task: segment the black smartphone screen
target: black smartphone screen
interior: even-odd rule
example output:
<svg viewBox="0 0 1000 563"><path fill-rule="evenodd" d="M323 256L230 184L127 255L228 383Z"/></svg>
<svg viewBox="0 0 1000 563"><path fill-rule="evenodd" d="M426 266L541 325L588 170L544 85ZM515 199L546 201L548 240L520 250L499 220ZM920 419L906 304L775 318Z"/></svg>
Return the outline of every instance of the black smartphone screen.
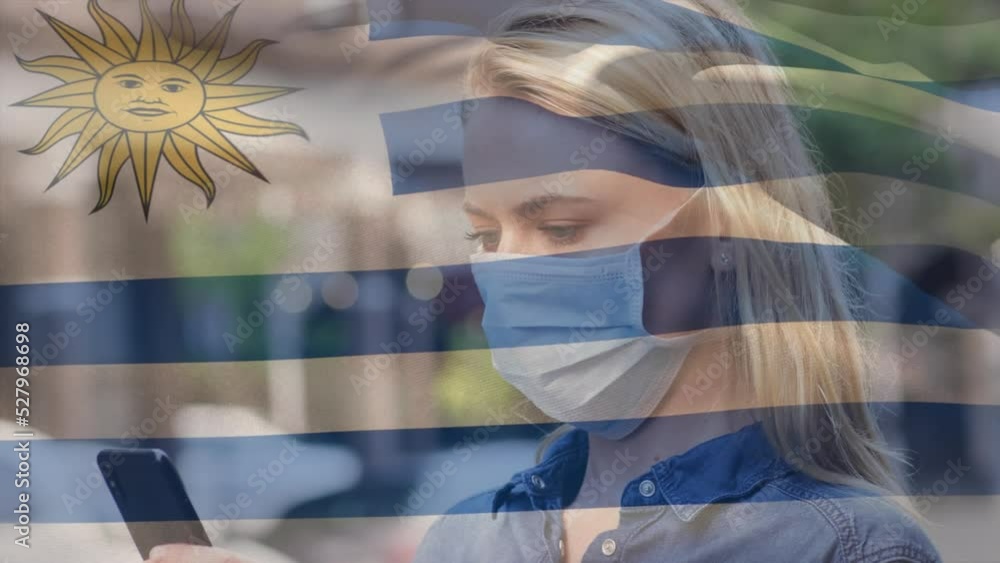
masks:
<svg viewBox="0 0 1000 563"><path fill-rule="evenodd" d="M149 554L153 547L164 544L181 543L210 546L211 542L184 488L181 480L168 456L159 449L109 449L99 452L97 459L110 491L137 547L144 560L149 558Z"/></svg>

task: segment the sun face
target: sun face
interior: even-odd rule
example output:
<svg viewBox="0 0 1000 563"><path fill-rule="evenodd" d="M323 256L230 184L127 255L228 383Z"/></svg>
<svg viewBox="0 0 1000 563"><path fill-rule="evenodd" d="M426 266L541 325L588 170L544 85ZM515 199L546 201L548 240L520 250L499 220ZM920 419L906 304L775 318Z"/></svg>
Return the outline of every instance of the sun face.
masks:
<svg viewBox="0 0 1000 563"><path fill-rule="evenodd" d="M180 175L203 190L209 206L215 197L215 184L200 160L199 148L265 181L258 169L223 133L251 136L294 134L307 137L299 125L264 119L242 112L239 107L270 100L298 90L291 88L234 84L252 69L261 50L274 42L259 39L230 57L220 58L236 9L231 10L198 42L183 0L172 0L170 34L165 33L150 12L147 0L141 0L142 30L137 40L124 24L103 10L95 0L88 0L88 10L102 32L103 41L97 41L53 17L41 14L78 57L50 56L31 61L17 60L25 70L58 77L64 84L15 104L19 106L67 108L35 146L22 152L33 155L46 151L64 138L79 135L74 146L49 188L59 182L97 151L101 151L98 169L99 198L94 213L108 205L120 170L130 159L144 212L148 219L153 188L162 156Z"/></svg>
<svg viewBox="0 0 1000 563"><path fill-rule="evenodd" d="M126 131L154 132L174 129L190 122L202 112L206 100L204 87L198 77L183 67L172 63L138 62L114 67L98 80L95 91L95 102L97 110L109 123Z"/></svg>

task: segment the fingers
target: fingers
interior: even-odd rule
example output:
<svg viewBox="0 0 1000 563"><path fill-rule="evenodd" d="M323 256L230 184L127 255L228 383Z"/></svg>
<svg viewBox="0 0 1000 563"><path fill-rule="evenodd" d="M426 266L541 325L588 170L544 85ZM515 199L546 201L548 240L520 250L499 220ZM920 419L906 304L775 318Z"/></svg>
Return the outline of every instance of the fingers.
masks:
<svg viewBox="0 0 1000 563"><path fill-rule="evenodd" d="M169 544L155 547L150 553L150 559L143 563L249 563L230 552L216 548L185 544Z"/></svg>

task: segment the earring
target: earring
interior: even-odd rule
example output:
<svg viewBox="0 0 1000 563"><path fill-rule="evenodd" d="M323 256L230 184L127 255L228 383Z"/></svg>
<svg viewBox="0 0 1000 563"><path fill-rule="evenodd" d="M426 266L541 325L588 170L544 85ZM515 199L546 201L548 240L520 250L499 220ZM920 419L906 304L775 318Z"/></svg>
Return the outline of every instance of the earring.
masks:
<svg viewBox="0 0 1000 563"><path fill-rule="evenodd" d="M733 252L733 247L731 241L727 239L722 239L717 245L711 259L711 264L714 270L721 272L733 270L735 260Z"/></svg>

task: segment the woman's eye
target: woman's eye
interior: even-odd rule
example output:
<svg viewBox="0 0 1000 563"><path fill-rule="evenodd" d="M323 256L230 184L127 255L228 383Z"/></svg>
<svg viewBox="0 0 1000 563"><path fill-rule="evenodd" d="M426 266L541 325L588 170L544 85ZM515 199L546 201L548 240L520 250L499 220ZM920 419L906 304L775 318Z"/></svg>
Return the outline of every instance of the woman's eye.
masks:
<svg viewBox="0 0 1000 563"><path fill-rule="evenodd" d="M125 79L127 80L123 80L119 83L123 88L130 89L136 89L142 87L141 81Z"/></svg>
<svg viewBox="0 0 1000 563"><path fill-rule="evenodd" d="M544 225L539 227L539 230L543 231L552 241L558 244L570 244L577 241L583 228L579 225Z"/></svg>
<svg viewBox="0 0 1000 563"><path fill-rule="evenodd" d="M476 231L470 232L465 235L466 239L478 242L484 251L493 251L498 247L500 240L500 235L499 231L487 230L482 231Z"/></svg>
<svg viewBox="0 0 1000 563"><path fill-rule="evenodd" d="M180 85L176 84L167 84L162 86L163 90L170 93L177 93L183 91L184 87Z"/></svg>

